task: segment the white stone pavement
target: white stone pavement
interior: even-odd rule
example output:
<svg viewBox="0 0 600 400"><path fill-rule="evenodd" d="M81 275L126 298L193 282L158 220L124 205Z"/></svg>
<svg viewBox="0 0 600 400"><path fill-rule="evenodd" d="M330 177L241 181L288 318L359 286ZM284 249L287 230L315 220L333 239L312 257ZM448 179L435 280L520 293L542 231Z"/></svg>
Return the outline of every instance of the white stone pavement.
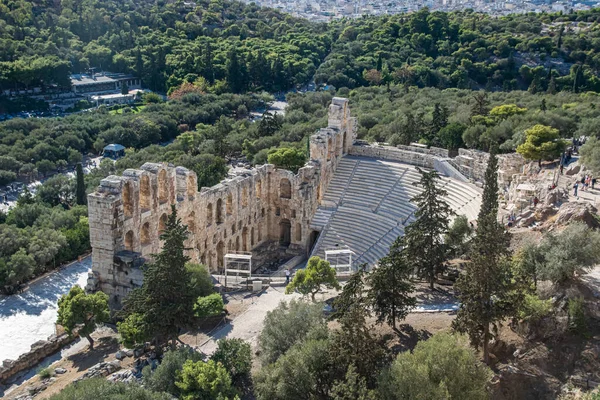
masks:
<svg viewBox="0 0 600 400"><path fill-rule="evenodd" d="M284 294L284 287L270 287L256 295L254 295L246 301L253 302L246 311L212 332L209 340L199 346L199 350L208 355L212 354L217 348L217 340L225 338L237 338L246 340L256 349L258 336L262 329L265 316L270 311L276 308L281 301L288 301L294 298L302 298L298 293L287 295Z"/></svg>
<svg viewBox="0 0 600 400"><path fill-rule="evenodd" d="M50 274L31 284L28 290L21 294L8 296L0 298L0 362L6 359L17 359L19 355L30 350L30 346L37 341L44 340L49 336L54 333L58 307L57 303L59 298L68 291L73 285L78 284L83 287L85 286L88 272L91 268L91 256L81 262L77 262Z"/></svg>

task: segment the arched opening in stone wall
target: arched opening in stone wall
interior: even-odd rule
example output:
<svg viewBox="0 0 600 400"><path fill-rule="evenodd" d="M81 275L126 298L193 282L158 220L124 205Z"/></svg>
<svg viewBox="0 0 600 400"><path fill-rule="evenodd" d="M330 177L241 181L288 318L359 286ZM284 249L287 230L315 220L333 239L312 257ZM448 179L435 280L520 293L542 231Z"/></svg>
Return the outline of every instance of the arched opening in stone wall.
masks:
<svg viewBox="0 0 600 400"><path fill-rule="evenodd" d="M309 239L309 250L312 250L318 239L320 233L317 231L311 231Z"/></svg>
<svg viewBox="0 0 600 400"><path fill-rule="evenodd" d="M240 251L240 240L239 235L237 238L236 236L235 245L235 251L238 252Z"/></svg>
<svg viewBox="0 0 600 400"><path fill-rule="evenodd" d="M213 220L213 207L212 203L208 203L207 207L206 208L206 216L207 226L209 226L212 224Z"/></svg>
<svg viewBox="0 0 600 400"><path fill-rule="evenodd" d="M159 227L158 231L159 235L163 233L166 228L167 221L167 217L168 218L166 213L163 213L160 218L159 221Z"/></svg>
<svg viewBox="0 0 600 400"><path fill-rule="evenodd" d="M347 137L348 133L346 130L343 135L343 142L342 153L343 155L346 151L347 147Z"/></svg>
<svg viewBox="0 0 600 400"><path fill-rule="evenodd" d="M250 239L250 244L251 248L253 248L255 243L254 240L255 239L254 234L254 228L251 228Z"/></svg>
<svg viewBox="0 0 600 400"><path fill-rule="evenodd" d="M130 183L129 181L125 183L123 190L123 202L124 212L125 218L129 218L132 217L133 211L133 190L131 186L131 181Z"/></svg>
<svg viewBox="0 0 600 400"><path fill-rule="evenodd" d="M142 226L141 230L141 233L140 237L141 241L141 244L144 245L150 244L150 227L148 222L147 222Z"/></svg>
<svg viewBox="0 0 600 400"><path fill-rule="evenodd" d="M262 183L261 180L257 180L255 186L255 194L256 198L261 198L262 187Z"/></svg>
<svg viewBox="0 0 600 400"><path fill-rule="evenodd" d="M150 180L148 175L142 175L140 183L140 206L143 211L151 209L151 193Z"/></svg>
<svg viewBox="0 0 600 400"><path fill-rule="evenodd" d="M187 221L187 227L190 234L195 234L196 232L195 216L195 212L193 210L189 215Z"/></svg>
<svg viewBox="0 0 600 400"><path fill-rule="evenodd" d="M291 184L288 178L282 178L280 182L280 198L282 198L291 199Z"/></svg>
<svg viewBox="0 0 600 400"><path fill-rule="evenodd" d="M248 203L248 194L247 189L245 186L242 190L242 207L247 207Z"/></svg>
<svg viewBox="0 0 600 400"><path fill-rule="evenodd" d="M232 235L234 235L236 231L236 225L237 224L233 223L231 229Z"/></svg>
<svg viewBox="0 0 600 400"><path fill-rule="evenodd" d="M327 161L330 161L332 157L332 155L334 151L333 147L333 143L332 138L329 138L328 140L327 153Z"/></svg>
<svg viewBox="0 0 600 400"><path fill-rule="evenodd" d="M317 201L320 202L321 198L321 187L319 183L317 183Z"/></svg>
<svg viewBox="0 0 600 400"><path fill-rule="evenodd" d="M289 220L286 219L282 219L279 225L280 227L280 232L279 241L280 245L285 246L289 246L289 245L291 241L291 224Z"/></svg>
<svg viewBox="0 0 600 400"><path fill-rule="evenodd" d="M297 242L301 242L302 238L302 227L300 223L298 223L296 224L295 233L295 239Z"/></svg>
<svg viewBox="0 0 600 400"><path fill-rule="evenodd" d="M168 201L168 191L167 174L166 170L163 169L159 172L158 177L158 185L159 201L160 203L164 203Z"/></svg>
<svg viewBox="0 0 600 400"><path fill-rule="evenodd" d="M207 265L206 262L206 253L202 253L200 257L200 263L203 265Z"/></svg>
<svg viewBox="0 0 600 400"><path fill-rule="evenodd" d="M197 190L196 183L195 185L194 179L192 175L188 175L187 180L187 194L189 199L193 199Z"/></svg>
<svg viewBox="0 0 600 400"><path fill-rule="evenodd" d="M224 244L221 240L217 245L217 260L216 260L218 269L219 268L223 268L224 266Z"/></svg>
<svg viewBox="0 0 600 400"><path fill-rule="evenodd" d="M228 215L232 215L233 211L233 202L232 195L231 193L227 195L226 210L226 214Z"/></svg>
<svg viewBox="0 0 600 400"><path fill-rule="evenodd" d="M248 228L246 227L244 227L242 231L242 251L247 252L248 250Z"/></svg>
<svg viewBox="0 0 600 400"><path fill-rule="evenodd" d="M131 230L127 232L125 236L125 250L132 251L133 251L134 236L133 231L131 231Z"/></svg>
<svg viewBox="0 0 600 400"><path fill-rule="evenodd" d="M234 251L234 245L232 240L230 238L229 242L228 240L227 251L231 253L232 252Z"/></svg>
<svg viewBox="0 0 600 400"><path fill-rule="evenodd" d="M257 237L258 243L262 242L262 230L260 226L257 229L258 235L258 239Z"/></svg>
<svg viewBox="0 0 600 400"><path fill-rule="evenodd" d="M223 204L222 199L218 199L216 205L216 223L219 224L223 223Z"/></svg>

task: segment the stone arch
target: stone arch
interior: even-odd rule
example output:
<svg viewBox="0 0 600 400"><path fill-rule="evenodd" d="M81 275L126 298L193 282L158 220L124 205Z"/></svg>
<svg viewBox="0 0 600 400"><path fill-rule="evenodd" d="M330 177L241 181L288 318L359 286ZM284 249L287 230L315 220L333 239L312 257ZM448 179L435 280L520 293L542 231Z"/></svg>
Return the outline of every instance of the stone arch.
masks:
<svg viewBox="0 0 600 400"><path fill-rule="evenodd" d="M262 230L260 226L257 229L257 235L258 237L257 236L258 243L262 242Z"/></svg>
<svg viewBox="0 0 600 400"><path fill-rule="evenodd" d="M282 219L280 223L279 224L280 230L279 241L280 245L284 246L288 246L291 242L291 224L289 220L287 219Z"/></svg>
<svg viewBox="0 0 600 400"><path fill-rule="evenodd" d="M125 244L125 250L132 251L133 251L134 241L134 237L133 230L132 232L131 230L127 232L125 236L125 241L124 246Z"/></svg>
<svg viewBox="0 0 600 400"><path fill-rule="evenodd" d="M150 226L148 222L147 222L142 226L141 231L141 243L142 245L146 245L150 244L151 240L150 239Z"/></svg>
<svg viewBox="0 0 600 400"><path fill-rule="evenodd" d="M222 199L218 199L216 205L216 223L219 224L223 223L223 204Z"/></svg>
<svg viewBox="0 0 600 400"><path fill-rule="evenodd" d="M193 175L188 175L187 178L187 183L186 185L188 198L193 199L195 196L197 189L194 179Z"/></svg>
<svg viewBox="0 0 600 400"><path fill-rule="evenodd" d="M333 142L331 137L328 138L327 153L327 161L329 161L331 160L334 149L333 148Z"/></svg>
<svg viewBox="0 0 600 400"><path fill-rule="evenodd" d="M227 251L229 252L233 252L234 250L234 245L232 240L230 239L228 242Z"/></svg>
<svg viewBox="0 0 600 400"><path fill-rule="evenodd" d="M248 191L246 187L243 187L242 192L242 200L241 198L242 207L247 207L248 203Z"/></svg>
<svg viewBox="0 0 600 400"><path fill-rule="evenodd" d="M195 234L196 232L195 213L193 210L189 215L187 221L187 227L190 234Z"/></svg>
<svg viewBox="0 0 600 400"><path fill-rule="evenodd" d="M161 169L158 175L158 195L159 201L160 203L164 203L168 201L168 190L167 173L165 169Z"/></svg>
<svg viewBox="0 0 600 400"><path fill-rule="evenodd" d="M218 269L219 268L223 268L224 266L224 244L221 240L217 245L217 260L216 260Z"/></svg>
<svg viewBox="0 0 600 400"><path fill-rule="evenodd" d="M242 231L242 251L247 252L248 250L248 228L246 227L244 227Z"/></svg>
<svg viewBox="0 0 600 400"><path fill-rule="evenodd" d="M124 186L123 191L123 205L125 218L129 218L132 217L133 211L133 194L132 183L128 181L127 181Z"/></svg>
<svg viewBox="0 0 600 400"><path fill-rule="evenodd" d="M295 233L295 239L297 242L301 242L302 240L302 227L300 223L298 223L296 224Z"/></svg>
<svg viewBox="0 0 600 400"><path fill-rule="evenodd" d="M150 179L148 175L142 175L140 182L140 208L143 210L147 210L151 209L152 205L152 200L150 183Z"/></svg>
<svg viewBox="0 0 600 400"><path fill-rule="evenodd" d="M282 198L291 199L291 184L288 178L282 178L280 182L280 198Z"/></svg>
<svg viewBox="0 0 600 400"><path fill-rule="evenodd" d="M250 244L251 248L253 248L255 243L254 242L255 238L254 233L254 227L252 227L250 233Z"/></svg>
<svg viewBox="0 0 600 400"><path fill-rule="evenodd" d="M240 251L240 240L239 236L237 236L235 242L235 250L236 252Z"/></svg>
<svg viewBox="0 0 600 400"><path fill-rule="evenodd" d="M207 226L209 226L212 224L213 220L213 207L212 203L208 203L207 207L206 208L206 216Z"/></svg>
<svg viewBox="0 0 600 400"><path fill-rule="evenodd" d="M226 206L226 215L232 215L233 213L233 197L231 193L229 193L227 197Z"/></svg>
<svg viewBox="0 0 600 400"><path fill-rule="evenodd" d="M346 154L347 144L348 139L347 138L348 134L347 130L346 130L343 135L343 141L342 154Z"/></svg>
<svg viewBox="0 0 600 400"><path fill-rule="evenodd" d="M261 198L262 190L262 183L260 179L256 181L255 186L255 194L256 198Z"/></svg>
<svg viewBox="0 0 600 400"><path fill-rule="evenodd" d="M320 201L321 199L321 188L320 184L317 184L317 201Z"/></svg>
<svg viewBox="0 0 600 400"><path fill-rule="evenodd" d="M166 213L163 213L160 218L159 221L159 230L158 228L159 235L162 234L165 229L166 229L167 221L168 218Z"/></svg>

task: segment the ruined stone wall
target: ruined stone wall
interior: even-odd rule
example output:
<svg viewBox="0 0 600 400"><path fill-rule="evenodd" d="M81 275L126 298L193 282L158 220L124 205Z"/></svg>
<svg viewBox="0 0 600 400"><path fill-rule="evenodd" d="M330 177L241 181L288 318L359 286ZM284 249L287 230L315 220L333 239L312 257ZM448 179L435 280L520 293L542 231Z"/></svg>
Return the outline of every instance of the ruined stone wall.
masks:
<svg viewBox="0 0 600 400"><path fill-rule="evenodd" d="M434 169L436 157L431 154L421 151L412 151L406 149L415 149L408 146L397 147L374 145L355 145L350 148L349 154L352 155L397 161L430 169Z"/></svg>
<svg viewBox="0 0 600 400"><path fill-rule="evenodd" d="M110 176L102 180L97 190L88 196L90 239L92 247L92 275L88 282L88 290L101 290L110 295L112 305L117 307L130 290L142 284L142 274L139 268L147 258L161 250L160 232L164 229L172 204L176 207L179 216L190 232L186 245L192 261L206 264L212 271L218 271L224 266L224 255L231 252L251 252L270 242L279 242L282 249L291 255L307 252L311 241L310 222L342 156L348 152L355 140L356 119L351 118L347 99L334 98L329 109L328 126L310 137L310 161L295 174L268 164L252 169L212 187L197 190L197 177L193 171L165 164L146 163L138 169L128 169L120 176Z"/></svg>
<svg viewBox="0 0 600 400"><path fill-rule="evenodd" d="M461 173L470 179L480 182L484 181L485 172L489 155L488 153L476 150L459 149L459 155L453 161ZM498 165L499 185L504 186L509 184L513 175L522 173L523 167L526 163L522 156L516 153L498 155Z"/></svg>

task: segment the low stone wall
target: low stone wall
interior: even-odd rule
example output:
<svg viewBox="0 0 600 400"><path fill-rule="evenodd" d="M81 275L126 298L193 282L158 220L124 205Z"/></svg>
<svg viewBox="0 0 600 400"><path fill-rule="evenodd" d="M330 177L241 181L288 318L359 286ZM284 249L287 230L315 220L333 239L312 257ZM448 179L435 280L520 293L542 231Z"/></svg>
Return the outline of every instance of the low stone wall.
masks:
<svg viewBox="0 0 600 400"><path fill-rule="evenodd" d="M12 360L8 359L3 361L2 366L0 366L0 384L7 384L9 380L21 372L30 369L40 363L45 358L59 351L60 349L74 340L76 336L71 336L65 333L58 335L52 335L46 340L40 340L31 345L30 351L19 356L18 360Z"/></svg>
<svg viewBox="0 0 600 400"><path fill-rule="evenodd" d="M446 149L434 147L428 147L430 148L425 147L409 145L410 146L402 145L398 145L397 148L403 150L421 153L432 155L440 157L445 157L445 158L449 157L449 151Z"/></svg>
<svg viewBox="0 0 600 400"><path fill-rule="evenodd" d="M371 145L367 146L355 145L348 150L350 155L369 157L397 161L430 169L434 169L436 157L432 155L421 152L411 151L399 148L388 146ZM413 148L408 146L402 146L405 148Z"/></svg>

